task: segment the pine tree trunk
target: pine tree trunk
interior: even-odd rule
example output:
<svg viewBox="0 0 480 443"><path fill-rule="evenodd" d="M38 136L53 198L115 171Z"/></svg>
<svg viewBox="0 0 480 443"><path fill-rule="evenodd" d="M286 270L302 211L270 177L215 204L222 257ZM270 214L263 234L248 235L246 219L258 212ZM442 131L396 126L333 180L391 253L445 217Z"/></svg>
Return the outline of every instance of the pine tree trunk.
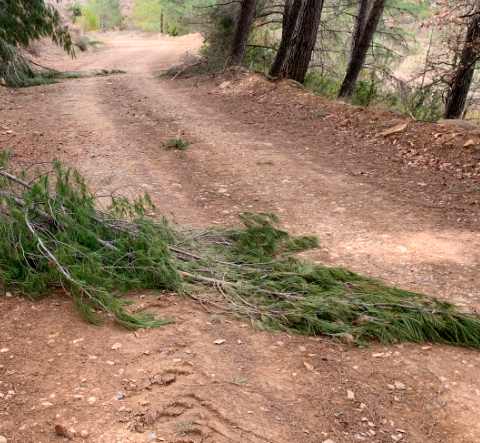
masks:
<svg viewBox="0 0 480 443"><path fill-rule="evenodd" d="M319 24L323 7L323 0L307 0L301 17L299 17L296 33L293 38L294 45L291 48L289 57L285 67L284 77L290 79L303 83L305 78L316 42Z"/></svg>
<svg viewBox="0 0 480 443"><path fill-rule="evenodd" d="M273 77L279 77L281 72L284 71L284 67L289 53L289 49L291 46L294 33L297 26L298 17L300 12L303 8L306 0L294 0L292 5L291 0L285 3L282 32L282 37L277 54L268 74Z"/></svg>
<svg viewBox="0 0 480 443"><path fill-rule="evenodd" d="M273 77L288 78L303 83L311 58L313 50L315 46L319 23L323 6L323 0L294 0L288 21L287 29L282 34L282 39L277 56L271 68L270 73Z"/></svg>
<svg viewBox="0 0 480 443"><path fill-rule="evenodd" d="M239 14L236 25L229 56L227 62L227 66L238 66L242 63L248 39L253 21L258 0L242 0Z"/></svg>
<svg viewBox="0 0 480 443"><path fill-rule="evenodd" d="M469 90L471 85L476 63L480 55L480 1L478 1L472 18L468 26L465 42L460 58L446 102L445 119L456 119L461 118L466 102Z"/></svg>
<svg viewBox="0 0 480 443"><path fill-rule="evenodd" d="M341 98L347 99L351 98L360 73L364 65L369 47L372 41L385 6L386 0L375 0L366 21L364 30L355 46L354 52L351 57L347 66L346 73L342 83L338 97Z"/></svg>
<svg viewBox="0 0 480 443"><path fill-rule="evenodd" d="M360 40L360 38L364 31L368 17L371 4L371 0L359 0L358 4L357 13L355 20L352 36L349 56L347 64L348 65L354 54L356 45Z"/></svg>

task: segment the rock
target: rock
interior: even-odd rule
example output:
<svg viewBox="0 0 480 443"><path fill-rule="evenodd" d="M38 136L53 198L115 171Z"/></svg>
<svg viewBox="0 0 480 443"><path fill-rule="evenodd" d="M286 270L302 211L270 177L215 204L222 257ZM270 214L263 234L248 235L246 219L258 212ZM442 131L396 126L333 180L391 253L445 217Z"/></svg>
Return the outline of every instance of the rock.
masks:
<svg viewBox="0 0 480 443"><path fill-rule="evenodd" d="M304 364L305 368L309 371L312 371L313 370L313 366L307 362L304 362Z"/></svg>
<svg viewBox="0 0 480 443"><path fill-rule="evenodd" d="M81 437L83 438L87 438L89 436L89 432L86 430L82 430L80 434Z"/></svg>
<svg viewBox="0 0 480 443"><path fill-rule="evenodd" d="M336 443L336 442L330 439L326 439L328 440L325 440L321 443Z"/></svg>
<svg viewBox="0 0 480 443"><path fill-rule="evenodd" d="M408 253L406 252L408 251L406 247L402 246L397 246L397 248L400 252L402 254Z"/></svg>
<svg viewBox="0 0 480 443"><path fill-rule="evenodd" d="M372 355L373 358L378 358L383 357L384 353L375 353L373 354Z"/></svg>
<svg viewBox="0 0 480 443"><path fill-rule="evenodd" d="M55 430L56 434L64 437L69 439L73 439L74 437L73 433L66 428L65 426L58 424L55 426Z"/></svg>
<svg viewBox="0 0 480 443"><path fill-rule="evenodd" d="M0 78L0 85L5 87L6 86L6 82L4 78Z"/></svg>
<svg viewBox="0 0 480 443"><path fill-rule="evenodd" d="M390 390L394 390L395 388L395 386L390 384L387 384L387 388Z"/></svg>
<svg viewBox="0 0 480 443"><path fill-rule="evenodd" d="M394 384L396 389L399 390L405 390L406 388L404 384L400 382L395 382Z"/></svg>
<svg viewBox="0 0 480 443"><path fill-rule="evenodd" d="M115 399L117 400L121 400L125 398L125 395L121 392L119 391L116 396Z"/></svg>
<svg viewBox="0 0 480 443"><path fill-rule="evenodd" d="M225 81L221 83L219 87L221 88L219 89L224 89L230 86L231 84L231 82L229 81Z"/></svg>
<svg viewBox="0 0 480 443"><path fill-rule="evenodd" d="M381 134L385 137L386 137L393 134L402 132L406 129L408 125L405 123L403 123L390 128L386 130Z"/></svg>
<svg viewBox="0 0 480 443"><path fill-rule="evenodd" d="M215 341L214 344L219 345L224 343L227 341L224 339L219 339Z"/></svg>
<svg viewBox="0 0 480 443"><path fill-rule="evenodd" d="M171 361L173 361L173 363L178 363L182 361L180 358L175 358Z"/></svg>
<svg viewBox="0 0 480 443"><path fill-rule="evenodd" d="M476 145L474 141L471 139L470 139L462 146L465 148L471 147Z"/></svg>
<svg viewBox="0 0 480 443"><path fill-rule="evenodd" d="M97 402L97 399L94 397L89 397L87 401L91 404L93 404Z"/></svg>
<svg viewBox="0 0 480 443"><path fill-rule="evenodd" d="M112 350L116 350L122 348L122 344L120 343L116 343L112 345L111 348Z"/></svg>
<svg viewBox="0 0 480 443"><path fill-rule="evenodd" d="M301 352L305 352L306 350L307 349L303 346L299 346L299 349Z"/></svg>
<svg viewBox="0 0 480 443"><path fill-rule="evenodd" d="M0 443L7 443L7 441L6 437L5 437L2 435L0 435ZM3 80L2 78L1 80Z"/></svg>
<svg viewBox="0 0 480 443"><path fill-rule="evenodd" d="M349 390L347 390L347 399L349 400L353 400L355 399L355 395L353 391Z"/></svg>
<svg viewBox="0 0 480 443"><path fill-rule="evenodd" d="M345 212L346 209L343 207L338 207L334 208L332 212L335 213L341 213Z"/></svg>

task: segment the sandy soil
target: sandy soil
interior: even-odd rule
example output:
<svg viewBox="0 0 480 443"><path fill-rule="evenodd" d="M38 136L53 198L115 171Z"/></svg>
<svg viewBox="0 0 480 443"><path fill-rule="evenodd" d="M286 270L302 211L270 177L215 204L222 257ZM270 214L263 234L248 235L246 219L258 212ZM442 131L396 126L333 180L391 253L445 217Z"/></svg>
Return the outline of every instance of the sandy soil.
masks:
<svg viewBox="0 0 480 443"><path fill-rule="evenodd" d="M394 113L328 102L286 83L276 85L241 71L228 71L217 77L203 76L168 80L157 75L200 45L199 36L142 38L126 35L105 39L106 50L71 61L56 57L56 68L68 70L123 69L128 74L65 81L58 84L0 93L1 147L12 149L18 161L58 158L82 171L95 189L146 189L168 217L172 210L180 223L199 226L236 224L235 213L240 210L273 211L283 218L283 227L295 233L319 235L324 247L303 255L328 265L341 265L404 288L446 298L472 311L480 307L478 288L479 260L479 134L453 127L409 121ZM475 418L480 411L480 353L438 345L371 346L367 349L350 347L317 337L294 337L255 331L237 321L214 318L175 294L134 294L135 307L147 307L174 321L161 329L131 334L108 322L101 328L81 323L66 295L58 294L35 304L15 296L0 298L0 433L10 442L61 442L54 429L57 424L80 433L87 430L86 442L149 441L186 442L388 442L480 442L480 426ZM192 143L186 151L164 151L162 143L178 134ZM383 130L407 122L405 131L384 138ZM474 147L462 147L472 138Z"/></svg>

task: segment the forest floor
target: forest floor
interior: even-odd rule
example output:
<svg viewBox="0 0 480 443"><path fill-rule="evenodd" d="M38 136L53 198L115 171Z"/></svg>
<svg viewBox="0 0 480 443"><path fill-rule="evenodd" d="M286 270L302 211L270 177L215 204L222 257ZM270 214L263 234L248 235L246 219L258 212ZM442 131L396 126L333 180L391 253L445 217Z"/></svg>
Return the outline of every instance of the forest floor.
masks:
<svg viewBox="0 0 480 443"><path fill-rule="evenodd" d="M142 38L126 34L105 38L104 50L71 60L51 53L40 60L63 70L123 69L127 74L77 79L15 91L0 88L0 147L12 150L15 161L45 161L57 158L86 175L93 189L145 189L170 219L172 211L180 224L196 226L236 226L235 213L243 210L276 212L282 219L282 227L295 234L319 235L323 246L302 256L329 266L343 266L403 288L450 300L468 310L479 309L480 193L480 134L456 127L412 121L386 110L361 108L328 101L283 82L276 85L249 73L231 70L217 76L162 79L158 74L179 61L185 51L194 52L202 41L198 36ZM109 321L101 327L83 323L67 295L60 292L35 303L11 293L0 298L0 433L8 442L47 443L70 437L91 442L271 442L282 443L361 442L480 442L480 353L450 346L407 343L393 347L375 343L365 349L323 338L264 333L232 318L214 316L177 294L146 291L131 295L135 309L147 308L173 320L170 324L154 330L126 331ZM164 150L161 144L178 135L192 144L184 151ZM404 131L385 137L384 130L406 122ZM65 437L55 435L55 425L65 426Z"/></svg>

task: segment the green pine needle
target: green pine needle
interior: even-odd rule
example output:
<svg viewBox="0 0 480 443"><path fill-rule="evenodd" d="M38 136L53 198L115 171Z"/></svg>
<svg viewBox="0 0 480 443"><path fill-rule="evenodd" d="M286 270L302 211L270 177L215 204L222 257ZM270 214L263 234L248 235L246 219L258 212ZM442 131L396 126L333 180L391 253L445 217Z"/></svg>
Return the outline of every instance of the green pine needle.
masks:
<svg viewBox="0 0 480 443"><path fill-rule="evenodd" d="M127 308L128 302L121 297L132 289L167 289L184 293L215 313L229 313L250 321L259 328L305 334L321 334L361 344L375 339L385 343L409 341L420 343L430 341L480 349L480 319L479 315L461 312L453 303L390 287L378 281L341 268L329 268L292 256L294 252L319 247L315 237L293 237L276 227L278 220L274 214L242 212L238 215L246 228L233 230L218 229L199 231L170 225L166 220L156 224L146 218L152 206L148 195L131 201L125 198L112 196L110 207L101 211L96 198L89 191L82 176L55 163L50 172L16 172L25 182L9 176L8 155L0 152L0 280L5 291L15 289L33 299L50 294L55 287L63 287L73 298L76 309L86 321L101 324L100 311L128 329L159 326L168 323L151 313L131 313Z"/></svg>

